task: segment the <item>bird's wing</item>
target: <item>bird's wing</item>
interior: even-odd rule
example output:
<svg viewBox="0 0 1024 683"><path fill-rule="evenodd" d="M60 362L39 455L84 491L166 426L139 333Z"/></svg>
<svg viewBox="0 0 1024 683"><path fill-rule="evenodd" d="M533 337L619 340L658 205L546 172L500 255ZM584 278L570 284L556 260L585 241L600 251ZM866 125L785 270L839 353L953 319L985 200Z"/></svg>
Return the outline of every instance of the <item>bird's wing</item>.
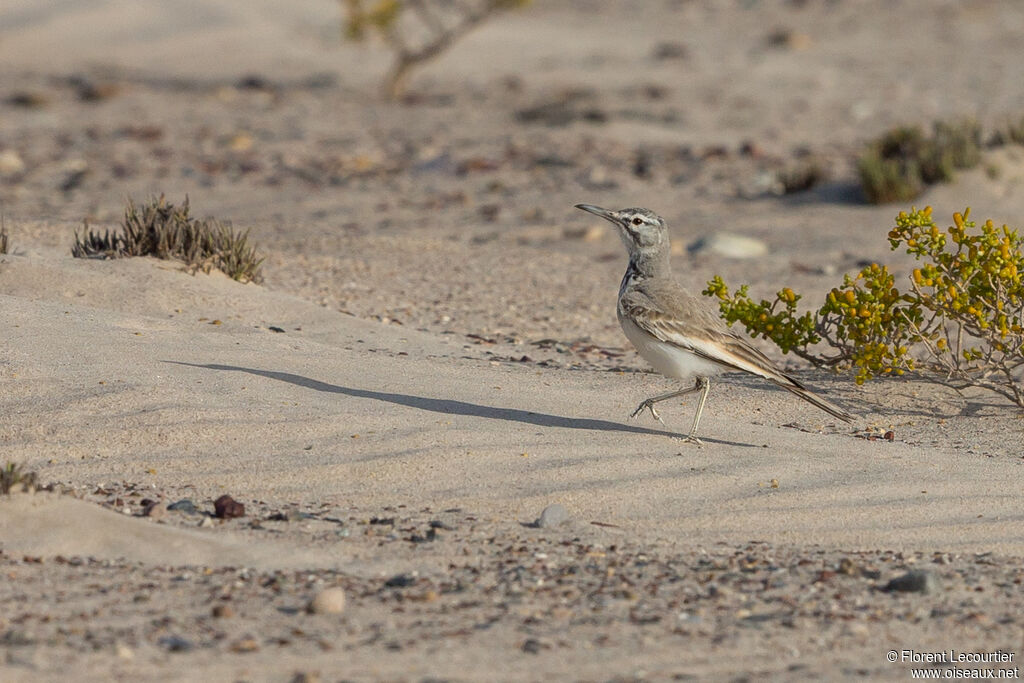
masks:
<svg viewBox="0 0 1024 683"><path fill-rule="evenodd" d="M625 294L620 301L622 312L636 325L659 340L679 347L725 367L748 372L764 378L793 393L832 415L847 422L854 421L854 416L844 409L819 396L796 380L779 370L771 360L729 329L705 304L672 282L659 288L641 288Z"/></svg>
<svg viewBox="0 0 1024 683"><path fill-rule="evenodd" d="M624 295L620 304L625 314L639 327L659 340L682 348L708 360L733 369L744 371L784 384L802 386L781 372L771 360L727 327L718 316L708 310L703 301L698 300L676 284L674 287L643 287Z"/></svg>
<svg viewBox="0 0 1024 683"><path fill-rule="evenodd" d="M748 372L765 378L787 383L798 384L777 369L770 359L732 332L715 330L676 320L654 311L641 312L635 310L629 318L639 327L659 340L687 350L698 356L727 367Z"/></svg>

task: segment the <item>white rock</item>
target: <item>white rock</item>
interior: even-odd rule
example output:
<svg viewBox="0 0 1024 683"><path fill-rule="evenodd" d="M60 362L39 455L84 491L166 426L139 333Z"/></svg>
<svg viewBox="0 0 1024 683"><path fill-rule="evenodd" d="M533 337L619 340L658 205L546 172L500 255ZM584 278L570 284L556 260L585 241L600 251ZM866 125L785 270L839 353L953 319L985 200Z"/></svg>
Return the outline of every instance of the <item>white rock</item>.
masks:
<svg viewBox="0 0 1024 683"><path fill-rule="evenodd" d="M749 259L764 255L768 252L767 244L755 238L731 233L717 233L701 238L687 246L690 253L696 253L710 251L725 257L739 259Z"/></svg>
<svg viewBox="0 0 1024 683"><path fill-rule="evenodd" d="M556 503L548 506L542 511L540 517L536 520L535 525L540 528L548 528L560 525L566 522L570 519L570 515L563 505Z"/></svg>
<svg viewBox="0 0 1024 683"><path fill-rule="evenodd" d="M307 612L314 614L338 614L344 611L346 600L345 593L342 588L335 587L333 588L327 588L321 591L311 600L307 606Z"/></svg>
<svg viewBox="0 0 1024 683"><path fill-rule="evenodd" d="M5 177L12 177L20 174L25 171L26 166L19 154L14 150L5 150L0 153L0 176Z"/></svg>

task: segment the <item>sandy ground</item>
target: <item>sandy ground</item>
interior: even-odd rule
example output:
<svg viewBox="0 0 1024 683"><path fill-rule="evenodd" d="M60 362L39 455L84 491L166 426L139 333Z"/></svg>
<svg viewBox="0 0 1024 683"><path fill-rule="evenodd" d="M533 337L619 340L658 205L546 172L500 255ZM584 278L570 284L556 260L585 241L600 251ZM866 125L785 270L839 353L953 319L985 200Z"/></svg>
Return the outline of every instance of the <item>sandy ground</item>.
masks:
<svg viewBox="0 0 1024 683"><path fill-rule="evenodd" d="M883 240L898 206L868 206L859 197L852 161L862 142L892 125L972 114L988 127L1024 112L1024 9L1014 2L542 2L487 24L416 75L406 102L382 103L375 91L388 54L339 43L337 7L329 2L124 3L11 1L0 13L0 201L13 253L0 256L0 458L35 470L52 491L0 498L0 680L375 680L906 679L911 664L885 660L888 650L1010 652L1015 661L975 665L1012 668L1024 654L1021 492L1024 425L1019 411L985 394L962 394L916 378L859 386L764 350L859 416L848 426L748 377L725 377L714 385L698 449L673 437L689 425L693 402L664 408L666 424L626 418L639 401L672 385L647 371L619 333L612 306L625 258L616 236L571 205L650 206L671 222L678 280L697 290L715 273L766 297L787 283L815 298L866 260L908 266ZM74 230L115 227L126 199L158 193L248 229L267 254L262 286L150 259L99 261L70 258ZM971 204L976 215L1021 224L1024 149L1008 147L920 200L944 217ZM829 168L831 180L805 193L779 195L776 175L811 158ZM754 260L686 248L719 232L756 238L768 251ZM330 585L343 587L349 600L342 614L306 614L309 598ZM928 592L893 591L889 581L915 569L927 571ZM227 493L246 506L244 518L213 520L213 501ZM550 504L564 505L570 521L538 529L532 522ZM183 501L197 507L144 518L145 504Z"/></svg>

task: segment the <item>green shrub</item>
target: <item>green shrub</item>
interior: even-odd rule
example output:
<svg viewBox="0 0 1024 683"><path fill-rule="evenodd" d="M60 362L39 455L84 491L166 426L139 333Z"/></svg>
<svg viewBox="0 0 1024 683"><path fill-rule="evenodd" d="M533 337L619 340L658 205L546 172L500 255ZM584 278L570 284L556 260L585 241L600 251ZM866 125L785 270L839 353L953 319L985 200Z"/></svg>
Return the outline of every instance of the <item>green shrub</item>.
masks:
<svg viewBox="0 0 1024 683"><path fill-rule="evenodd" d="M875 203L912 200L921 194L928 185L951 181L955 170L975 167L981 160L981 128L973 119L951 122L935 122L932 137L927 137L919 127L899 127L889 131L870 144L858 160L858 169L863 190L868 201Z"/></svg>
<svg viewBox="0 0 1024 683"><path fill-rule="evenodd" d="M112 258L130 256L154 256L161 259L175 259L183 261L192 269L207 272L213 267L241 282L258 282L262 280L261 265L264 260L248 242L248 231L236 233L229 225L213 219L199 220L191 218L188 197L180 208L171 204L161 195L139 208L129 199L120 233L105 232L101 234L89 230L86 222L82 237L76 232L72 255L79 258Z"/></svg>
<svg viewBox="0 0 1024 683"><path fill-rule="evenodd" d="M1024 116L1009 121L1004 125L999 127L994 131L989 140L989 145L994 146L999 146L1009 144L1024 145Z"/></svg>
<svg viewBox="0 0 1024 683"><path fill-rule="evenodd" d="M900 213L888 235L891 250L903 249L921 264L911 272L904 290L897 288L895 278L884 265L872 264L830 291L817 311L798 314L796 304L802 298L788 287L778 291L774 300L753 301L744 285L733 294L719 275L710 281L703 294L718 297L723 318L731 324L741 322L750 335L772 340L785 353L791 352L817 365L852 369L858 384L880 375L901 374L908 370L922 370L926 378L956 387L976 386L1000 394L1024 409L1024 386L1016 377L1024 367L1024 240L1016 230L987 221L979 227L969 219L970 210L953 215L953 225L943 231L934 223L931 207Z"/></svg>

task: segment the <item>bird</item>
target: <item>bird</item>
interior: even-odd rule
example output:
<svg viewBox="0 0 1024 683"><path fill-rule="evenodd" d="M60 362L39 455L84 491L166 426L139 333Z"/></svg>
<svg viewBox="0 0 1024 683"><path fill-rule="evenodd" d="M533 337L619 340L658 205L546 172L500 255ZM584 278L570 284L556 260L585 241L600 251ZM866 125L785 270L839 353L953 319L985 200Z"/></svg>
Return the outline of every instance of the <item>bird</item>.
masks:
<svg viewBox="0 0 1024 683"><path fill-rule="evenodd" d="M670 239L665 221L651 210L644 208L628 208L615 211L588 204L576 204L576 208L600 217L616 225L629 255L629 263L620 285L617 304L617 317L624 333L640 355L659 373L670 378L682 380L695 379L693 386L643 400L630 417L635 419L645 411L664 424L654 405L660 402L699 391L700 395L691 428L683 441L703 445L696 433L710 389L710 377L723 372L740 371L755 375L789 391L840 420L851 423L855 417L844 409L817 395L797 380L783 372L768 358L727 326L704 299L694 296L675 280L670 265Z"/></svg>

